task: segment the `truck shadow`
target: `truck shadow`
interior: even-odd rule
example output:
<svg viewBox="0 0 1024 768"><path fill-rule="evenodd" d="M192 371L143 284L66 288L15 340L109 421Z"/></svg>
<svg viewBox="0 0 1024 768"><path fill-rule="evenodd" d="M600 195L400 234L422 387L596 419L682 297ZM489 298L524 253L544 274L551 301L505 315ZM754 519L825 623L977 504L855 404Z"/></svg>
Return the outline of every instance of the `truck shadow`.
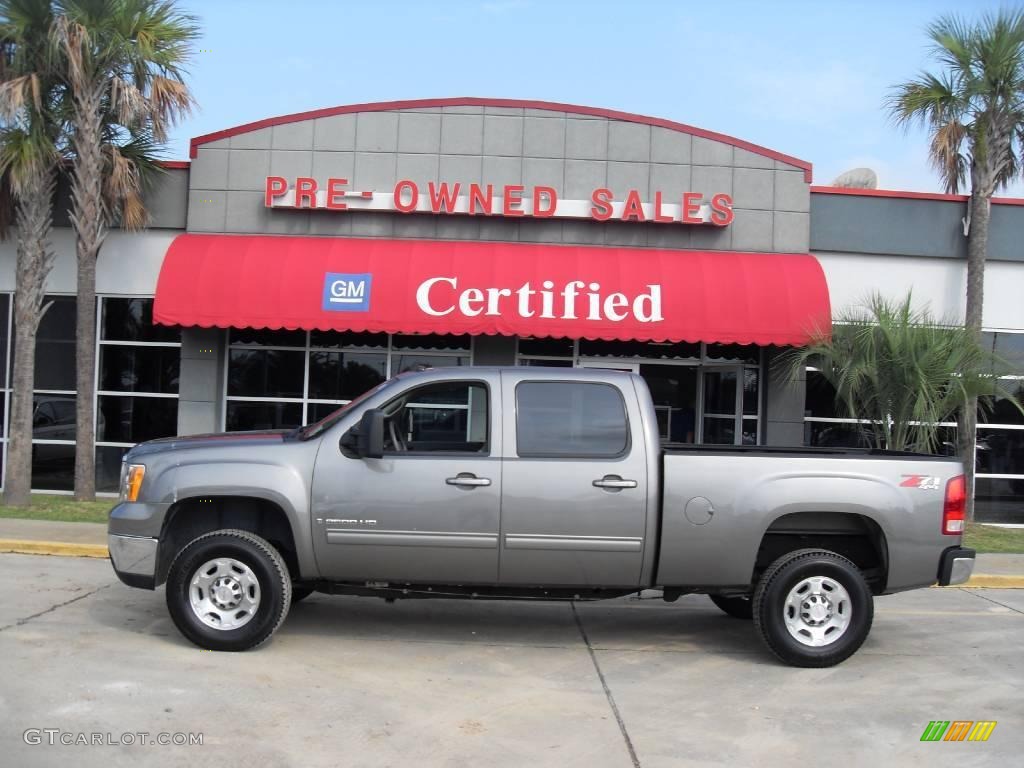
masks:
<svg viewBox="0 0 1024 768"><path fill-rule="evenodd" d="M377 599L315 595L294 606L279 633L283 637L326 636L358 640L579 648L587 638L592 648L603 650L681 652L708 652L726 654L756 654L767 659L751 623L726 617L703 596L689 596L672 605L656 600L621 599L586 603L523 602L471 600L402 600L389 604Z"/></svg>
<svg viewBox="0 0 1024 768"><path fill-rule="evenodd" d="M315 594L293 607L272 641L256 652L273 654L294 652L303 642L346 644L372 652L383 642L578 649L584 646L584 636L594 650L708 654L752 656L771 664L771 656L763 649L751 623L727 617L702 596L688 596L671 605L658 600L619 599L589 603L496 601L455 599L401 600L389 604L380 599ZM110 630L151 637L178 646L193 647L175 628L167 613L163 588L150 593L117 586L101 591L88 610L93 621Z"/></svg>

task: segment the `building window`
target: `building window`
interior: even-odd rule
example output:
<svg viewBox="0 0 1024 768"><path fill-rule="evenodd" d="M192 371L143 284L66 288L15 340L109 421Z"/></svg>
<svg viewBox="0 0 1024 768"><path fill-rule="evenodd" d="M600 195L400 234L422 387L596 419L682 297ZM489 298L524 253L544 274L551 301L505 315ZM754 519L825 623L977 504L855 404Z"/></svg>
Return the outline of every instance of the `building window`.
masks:
<svg viewBox="0 0 1024 768"><path fill-rule="evenodd" d="M975 518L983 522L1024 522L1024 418L1014 405L1006 399L997 399L991 414L979 414L976 436L976 469ZM815 446L866 447L870 445L867 421L841 411L835 404L833 388L816 369L808 367L805 412L805 444ZM1006 332L984 333L985 344L1011 365L1014 375L1003 378L1002 383L1011 391L1015 391L1018 402L1024 403L1024 332ZM957 455L956 423L946 422L941 425L939 453L950 456Z"/></svg>
<svg viewBox="0 0 1024 768"><path fill-rule="evenodd" d="M98 299L97 331L96 454L96 487L99 492L116 492L122 455L139 441L176 435L180 340L180 330L152 325L152 299L108 297ZM76 298L69 296L47 296L50 306L42 318L37 338L33 408L32 490L50 492L69 492L73 490L76 424L75 352ZM9 377L12 363L12 298L7 294L0 294L0 358L3 362L3 464L6 472L6 448L10 399Z"/></svg>
<svg viewBox="0 0 1024 768"><path fill-rule="evenodd" d="M761 348L754 345L728 345L680 342L650 342L519 338L516 364L526 366L590 367L633 371L645 379L654 400L660 436L665 442L746 445L760 442Z"/></svg>
<svg viewBox="0 0 1024 768"><path fill-rule="evenodd" d="M130 447L140 442L177 434L180 357L180 328L154 325L152 318L152 299L108 297L100 299L96 427L97 453L96 457L97 491L117 491L121 458Z"/></svg>
<svg viewBox="0 0 1024 768"><path fill-rule="evenodd" d="M289 428L317 421L374 386L398 373L430 367L462 366L470 365L470 336L411 335L318 331L231 329L228 343L224 427L229 431Z"/></svg>

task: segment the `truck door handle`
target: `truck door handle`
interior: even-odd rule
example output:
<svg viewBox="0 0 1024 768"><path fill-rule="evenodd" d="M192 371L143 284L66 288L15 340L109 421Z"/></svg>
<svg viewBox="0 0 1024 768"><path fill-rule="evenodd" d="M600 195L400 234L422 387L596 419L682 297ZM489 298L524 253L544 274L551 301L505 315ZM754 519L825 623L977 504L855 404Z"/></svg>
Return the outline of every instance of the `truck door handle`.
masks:
<svg viewBox="0 0 1024 768"><path fill-rule="evenodd" d="M471 473L461 473L455 477L446 478L446 484L454 486L467 487L473 487L490 486L492 481L488 478L481 478L477 477Z"/></svg>
<svg viewBox="0 0 1024 768"><path fill-rule="evenodd" d="M608 489L617 489L636 488L638 484L636 480L624 479L616 475L607 475L602 478L593 481L592 485L596 487Z"/></svg>

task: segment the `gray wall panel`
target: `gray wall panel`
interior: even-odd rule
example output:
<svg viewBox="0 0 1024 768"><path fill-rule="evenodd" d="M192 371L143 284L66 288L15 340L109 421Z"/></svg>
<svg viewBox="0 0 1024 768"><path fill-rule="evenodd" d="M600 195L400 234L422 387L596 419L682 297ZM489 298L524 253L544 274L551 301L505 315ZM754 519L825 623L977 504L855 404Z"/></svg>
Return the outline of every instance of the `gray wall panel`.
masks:
<svg viewBox="0 0 1024 768"><path fill-rule="evenodd" d="M262 192L269 170L294 182L295 175L312 175L322 186L328 178L347 178L350 189L390 192L398 179L413 179L426 196L429 182L461 183L463 195L473 183L501 186L512 184L553 186L561 199L586 200L596 188L609 187L620 202L630 189L638 189L647 203L660 191L665 205L679 205L683 192L726 193L735 196L737 234L727 228L566 220L561 222L439 216L434 224L403 219L397 212L368 214L266 210L257 195L233 196L225 208L225 195L214 194L224 182L224 149L203 148L192 165L191 197L215 200L189 219L190 228L199 231L233 231L327 235L419 237L624 245L639 247L729 249L735 246L758 250L791 249L809 240L806 231L809 188L801 170L732 145L658 126L553 110L468 105L361 113L320 118L289 128L263 129L228 139L226 185L231 192ZM769 222L764 213L787 212L803 215Z"/></svg>
<svg viewBox="0 0 1024 768"><path fill-rule="evenodd" d="M182 169L168 169L154 180L151 187L144 193L144 203L150 214L149 229L184 229L186 225L189 179L190 171Z"/></svg>
<svg viewBox="0 0 1024 768"><path fill-rule="evenodd" d="M811 243L814 250L853 253L880 254L966 259L966 239L963 233L962 219L967 211L966 202L815 193L811 195ZM1024 261L1024 248L1021 243L1024 226L1024 205L996 204L992 206L989 246L989 260Z"/></svg>
<svg viewBox="0 0 1024 768"><path fill-rule="evenodd" d="M966 205L958 202L826 194L812 194L811 199L811 246L814 250L962 258L966 258L966 247L960 220L964 214Z"/></svg>

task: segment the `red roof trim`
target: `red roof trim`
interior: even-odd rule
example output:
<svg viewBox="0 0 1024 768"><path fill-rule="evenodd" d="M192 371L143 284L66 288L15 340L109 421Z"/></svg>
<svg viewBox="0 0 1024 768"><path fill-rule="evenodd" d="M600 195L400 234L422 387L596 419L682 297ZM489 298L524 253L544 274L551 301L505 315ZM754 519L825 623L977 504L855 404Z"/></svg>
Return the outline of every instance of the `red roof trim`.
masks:
<svg viewBox="0 0 1024 768"><path fill-rule="evenodd" d="M811 192L815 194L846 195L855 196L930 200L952 202L965 202L969 199L969 195L955 195L951 194L893 190L865 189L824 186L811 186ZM1024 205L1024 198L1009 198L993 197L991 203L1001 205Z"/></svg>
<svg viewBox="0 0 1024 768"><path fill-rule="evenodd" d="M660 127L727 144L803 169L806 183L812 182L812 163L727 135L668 120L608 109L547 101L469 97L451 98L390 101L339 106L268 118L196 137L191 140L190 157L194 159L200 145L239 134L269 127L318 118L352 113L453 106L478 106L551 110L644 124Z"/></svg>
<svg viewBox="0 0 1024 768"><path fill-rule="evenodd" d="M164 161L158 161L157 164L166 169L181 169L188 170L191 164L189 160L168 160Z"/></svg>

